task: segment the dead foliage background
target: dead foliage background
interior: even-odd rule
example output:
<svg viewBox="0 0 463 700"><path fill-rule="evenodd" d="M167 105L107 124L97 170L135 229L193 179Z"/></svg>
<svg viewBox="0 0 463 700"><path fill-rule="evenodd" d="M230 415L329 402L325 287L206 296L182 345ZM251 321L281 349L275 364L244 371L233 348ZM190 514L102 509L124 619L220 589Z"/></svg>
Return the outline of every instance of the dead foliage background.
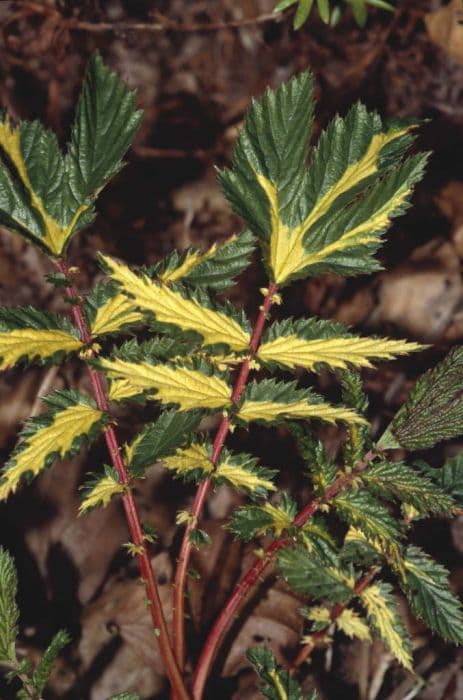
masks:
<svg viewBox="0 0 463 700"><path fill-rule="evenodd" d="M416 377L455 344L463 342L462 266L463 250L463 13L462 0L400 0L396 15L371 10L365 30L357 28L349 12L335 30L322 24L315 15L298 34L291 30L291 17L272 18L273 0L84 0L4 1L0 3L0 101L16 117L42 120L65 140L87 59L94 49L136 89L145 117L128 166L104 193L97 222L73 241L72 260L80 269L79 283L84 290L97 278L96 249L137 264L154 262L173 247L206 246L235 232L239 226L216 185L213 165L226 163L250 98L310 65L316 77L319 107L316 130L358 98L387 117L417 117L425 119L418 147L435 151L426 178L418 190L415 207L396 224L381 254L386 271L374 277L345 280L332 276L291 286L287 302L292 313L336 318L359 329L419 339L435 346L427 353L364 373L376 427L380 428L404 398ZM76 459L55 466L0 510L1 541L13 552L19 567L22 651L34 657L60 626L69 629L74 639L54 673L49 698L104 700L114 693L129 689L145 698L167 698L164 675L132 563L122 547L128 536L119 503L77 519L78 489L83 472L95 469L106 458L101 445ZM371 646L339 640L330 653L320 650L303 673L305 691L316 687L322 700L406 700L456 700L463 697L463 653L437 642L411 617L403 601L403 613L415 647L418 678L397 667L379 642ZM299 601L270 574L237 624L215 668L208 696L249 700L260 697L243 653L249 644L268 643L282 663L295 656L300 630ZM202 577L191 580L189 648L195 650L237 576L247 568L251 551L232 541L221 526L240 498L223 486L210 498L205 526L214 543L196 555L195 567ZM193 492L154 465L136 493L143 517L160 532L152 551L167 612L170 605L169 585L179 539L174 513L188 504ZM21 420L42 410L40 395L54 388L77 386L86 391L86 379L76 364L60 369L11 370L0 377L0 439L4 458L12 447ZM49 264L34 250L0 228L0 292L2 305L35 304L57 310L65 308L55 290L43 280ZM463 590L463 521L436 521L415 528L414 538L450 568L453 589ZM293 449L288 434L255 429L249 434L238 431L232 439L281 471L282 484L303 493L303 484L292 461ZM261 281L246 275L232 293L242 303L256 304L252 290ZM153 408L137 409L118 417L123 436ZM435 465L463 449L463 440L425 454ZM323 436L334 455L339 445L339 434L326 429ZM12 691L1 685L1 698L12 698Z"/></svg>

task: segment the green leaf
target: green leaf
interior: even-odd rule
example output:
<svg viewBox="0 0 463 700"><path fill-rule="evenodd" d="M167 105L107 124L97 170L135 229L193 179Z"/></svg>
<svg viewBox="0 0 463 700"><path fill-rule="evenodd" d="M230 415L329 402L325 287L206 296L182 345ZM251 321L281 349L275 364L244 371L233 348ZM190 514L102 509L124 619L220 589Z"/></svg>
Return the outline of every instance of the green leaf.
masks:
<svg viewBox="0 0 463 700"><path fill-rule="evenodd" d="M192 411L186 412L179 412L171 410L163 412L159 418L154 422L146 425L141 433L125 449L127 464L133 474L140 477L150 465L158 460L171 454L179 447L183 445L198 427L201 419L200 413Z"/></svg>
<svg viewBox="0 0 463 700"><path fill-rule="evenodd" d="M415 546L408 546L404 560L404 570L405 586L402 582L402 587L408 598L415 615L422 620L442 637L457 644L463 644L463 615L461 603L449 590L448 577L448 571L424 552Z"/></svg>
<svg viewBox="0 0 463 700"><path fill-rule="evenodd" d="M145 361L155 364L160 361L173 360L177 358L187 359L188 355L195 354L199 351L200 345L195 346L191 341L187 341L180 338L174 338L167 336L155 336L146 341L142 342L135 338L131 338L125 342L119 347L114 348L113 354L113 358L135 363Z"/></svg>
<svg viewBox="0 0 463 700"><path fill-rule="evenodd" d="M236 417L244 423L255 421L265 423L274 423L294 419L309 419L314 418L329 422L343 421L362 424L365 420L356 415L354 411L341 407L335 407L325 402L322 397L307 389L299 389L295 382L278 382L272 379L265 379L260 382L253 382L249 384L245 391Z"/></svg>
<svg viewBox="0 0 463 700"><path fill-rule="evenodd" d="M283 548L278 555L278 566L284 578L292 589L297 593L309 595L317 599L326 599L332 602L346 602L352 595L354 581L351 575L333 566L326 566L303 546Z"/></svg>
<svg viewBox="0 0 463 700"><path fill-rule="evenodd" d="M311 479L314 490L316 496L323 496L326 491L336 478L338 470L336 463L331 459L327 455L322 442L316 439L312 431L304 424L291 423L290 426L291 433L295 436L298 450L304 461L305 467Z"/></svg>
<svg viewBox="0 0 463 700"><path fill-rule="evenodd" d="M313 0L299 0L299 3L296 12L294 16L293 25L293 29L298 30L305 23L309 16L312 9L313 4Z"/></svg>
<svg viewBox="0 0 463 700"><path fill-rule="evenodd" d="M60 651L71 641L71 637L63 630L59 630L54 636L41 658L36 668L31 676L31 683L40 698L48 681L53 669L54 664Z"/></svg>
<svg viewBox="0 0 463 700"><path fill-rule="evenodd" d="M17 575L13 559L6 550L0 547L0 662L10 663L16 660L15 644L18 631L18 627L19 611L16 603L17 587Z"/></svg>
<svg viewBox="0 0 463 700"><path fill-rule="evenodd" d="M113 696L111 696L110 700L140 700L140 696L139 696L132 693L124 692Z"/></svg>
<svg viewBox="0 0 463 700"><path fill-rule="evenodd" d="M396 520L391 514L388 509L366 491L360 490L354 490L337 496L332 502L332 504L339 516L345 520L349 525L353 525L361 530L368 536L374 538L378 538L387 542L394 542L400 539L402 533Z"/></svg>
<svg viewBox="0 0 463 700"><path fill-rule="evenodd" d="M107 420L105 414L97 408L92 400L73 390L62 390L45 397L42 399L49 407L49 411L29 420L21 431L17 445L5 466L1 475L0 488L0 500L3 500L16 491L22 479L27 475L36 476L56 459L78 454L85 440L93 440Z"/></svg>
<svg viewBox="0 0 463 700"><path fill-rule="evenodd" d="M265 684L260 689L263 695L270 700L316 700L315 692L304 698L301 688L298 682L290 676L288 672L277 667L275 659L272 653L265 647L254 647L247 650L246 656L253 666L257 674Z"/></svg>
<svg viewBox="0 0 463 700"><path fill-rule="evenodd" d="M455 502L446 492L431 480L421 475L410 467L400 462L382 462L370 466L362 475L362 480L368 489L374 494L388 498L395 498L404 503L412 505L420 514L443 514L450 515L455 507Z"/></svg>
<svg viewBox="0 0 463 700"><path fill-rule="evenodd" d="M367 20L368 12L366 4L366 0L351 0L350 4L351 4L353 12L354 17L358 25L363 28L365 25Z"/></svg>
<svg viewBox="0 0 463 700"><path fill-rule="evenodd" d="M234 453L224 448L222 451L220 460L216 467L212 477L217 484L224 483L247 492L252 498L262 497L266 497L269 491L275 491L276 488L272 481L278 471L266 467L258 466L258 460L250 455L243 453Z"/></svg>
<svg viewBox="0 0 463 700"><path fill-rule="evenodd" d="M42 363L53 362L60 363L65 355L83 349L84 345L80 340L77 332L68 319L58 315L39 311L31 307L0 308L0 370L13 366L19 362L31 362L37 358Z"/></svg>
<svg viewBox="0 0 463 700"><path fill-rule="evenodd" d="M329 0L317 0L317 5L320 15L321 19L327 24L329 23L330 13L330 9Z"/></svg>
<svg viewBox="0 0 463 700"><path fill-rule="evenodd" d="M276 14L284 11L291 6L297 3L300 0L279 0L279 1L275 6L273 10L274 13Z"/></svg>
<svg viewBox="0 0 463 700"><path fill-rule="evenodd" d="M347 406L355 409L358 414L366 417L369 403L368 398L364 392L362 378L359 372L354 370L347 370L341 373L342 395L343 403ZM370 429L370 425L351 425L348 429L348 435L343 450L344 463L349 467L353 467L362 460L367 451L371 447Z"/></svg>
<svg viewBox="0 0 463 700"><path fill-rule="evenodd" d="M406 633L399 610L390 585L381 581L377 581L365 589L359 596L368 616L369 621L378 635L397 659L406 668L412 671L412 659L409 640Z"/></svg>
<svg viewBox="0 0 463 700"><path fill-rule="evenodd" d="M431 447L437 443L463 434L463 347L456 347L434 368L425 373L416 383L407 400L401 408L379 441L378 446L383 449L402 447L409 450L417 450Z"/></svg>
<svg viewBox="0 0 463 700"><path fill-rule="evenodd" d="M109 70L104 64L99 54L95 54L91 57L88 67L72 130L68 161L70 188L80 203L94 198L104 186L124 165L122 158L133 140L141 120L142 112L135 110L135 92L131 92L115 73Z"/></svg>
<svg viewBox="0 0 463 700"><path fill-rule="evenodd" d="M144 270L150 277L157 277L159 281L169 284L181 282L187 286L207 288L217 291L222 291L232 286L234 280L249 264L249 259L255 247L255 238L250 231L245 231L230 238L221 245L213 244L210 249L203 253L195 249L190 249L180 255L175 251L164 260Z"/></svg>
<svg viewBox="0 0 463 700"><path fill-rule="evenodd" d="M441 468L432 468L420 460L415 465L423 471L427 477L437 484L437 486L454 499L455 503L458 508L463 508L463 453L448 459Z"/></svg>
<svg viewBox="0 0 463 700"><path fill-rule="evenodd" d="M282 533L291 528L297 512L297 505L284 491L281 496L280 503L277 505L268 502L261 506L247 506L239 508L234 512L228 525L228 529L241 539L245 541L250 541L259 535L271 533L278 538Z"/></svg>
<svg viewBox="0 0 463 700"><path fill-rule="evenodd" d="M235 149L232 168L219 173L224 192L235 210L249 225L252 231L269 243L271 232L271 214L266 194L259 181L259 175L274 184L281 210L290 217L304 172L303 167L312 126L313 110L313 81L311 73L305 71L274 91L268 90L259 101L253 101Z"/></svg>

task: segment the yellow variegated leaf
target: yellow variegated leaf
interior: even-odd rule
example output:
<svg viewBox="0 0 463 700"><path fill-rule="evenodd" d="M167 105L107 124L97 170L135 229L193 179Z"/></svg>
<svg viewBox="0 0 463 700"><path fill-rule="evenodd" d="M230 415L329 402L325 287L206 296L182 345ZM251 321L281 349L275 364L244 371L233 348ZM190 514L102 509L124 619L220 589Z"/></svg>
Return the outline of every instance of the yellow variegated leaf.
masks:
<svg viewBox="0 0 463 700"><path fill-rule="evenodd" d="M391 607L391 601L387 600L378 584L372 584L361 593L360 597L369 617L374 618L374 624L379 634L390 650L403 666L410 670L412 669L412 660L410 652L407 648L403 638L397 628L399 621Z"/></svg>
<svg viewBox="0 0 463 700"><path fill-rule="evenodd" d="M205 408L212 409L225 407L231 403L231 389L224 380L216 376L210 376L198 370L188 367L165 365L152 365L148 363L133 363L117 359L115 360L102 360L101 365L109 377L118 380L123 380L127 383L118 387L126 397L131 386L133 390L132 396L145 391L145 396L168 404L178 404L181 411L197 408ZM110 391L110 398L115 401L115 394ZM117 395L120 401L121 392Z"/></svg>
<svg viewBox="0 0 463 700"><path fill-rule="evenodd" d="M267 196L270 207L271 230L270 249L270 265L276 283L281 284L292 275L309 266L323 261L327 256L355 245L366 244L375 240L371 232L386 227L389 221L389 214L407 199L410 188L401 190L396 194L395 201L387 204L379 211L375 213L375 219L344 233L340 238L316 253L309 253L304 244L304 238L311 228L327 213L338 198L378 171L380 153L385 146L405 134L409 129L394 129L386 133L375 134L361 159L349 166L335 183L316 203L310 213L302 223L291 229L280 219L277 187L261 173L255 172L257 180Z"/></svg>
<svg viewBox="0 0 463 700"><path fill-rule="evenodd" d="M165 271L159 275L158 279L164 283L174 283L179 281L190 273L197 266L212 256L214 256L217 250L217 244L215 243L204 253L198 250L193 250L189 251L181 265L174 269ZM233 236L222 245L226 245L232 241L236 240L236 236Z"/></svg>
<svg viewBox="0 0 463 700"><path fill-rule="evenodd" d="M89 434L95 424L101 420L103 413L97 409L85 404L76 404L68 407L54 415L50 424L37 430L34 434L26 438L26 445L22 450L20 442L11 464L3 473L0 488L0 500L6 499L10 494L15 492L22 478L30 472L34 477L46 466L48 457L53 454L60 458L70 451L75 440L81 436Z"/></svg>
<svg viewBox="0 0 463 700"><path fill-rule="evenodd" d="M79 508L79 514L82 514L91 509L97 506L106 507L110 502L113 496L123 493L125 489L124 485L122 484L111 475L107 474L99 480L87 494L83 500Z"/></svg>
<svg viewBox="0 0 463 700"><path fill-rule="evenodd" d="M262 510L272 517L272 528L277 538L286 530L292 526L292 519L290 515L281 508L273 505L267 502L262 506ZM267 529L268 525L264 528Z"/></svg>
<svg viewBox="0 0 463 700"><path fill-rule="evenodd" d="M290 368L301 367L312 370L317 363L325 363L336 369L345 369L349 364L358 367L372 367L370 359L389 360L395 356L417 351L423 348L420 344L398 340L346 337L312 340L306 340L295 335L290 335L277 338L261 345L257 354L260 359L265 362L275 362Z"/></svg>
<svg viewBox="0 0 463 700"><path fill-rule="evenodd" d="M330 610L326 607L315 606L309 609L306 614L306 618L314 622L330 624L331 620Z"/></svg>
<svg viewBox="0 0 463 700"><path fill-rule="evenodd" d="M143 319L143 315L137 311L133 303L124 294L118 294L108 300L105 304L98 308L95 317L91 326L91 332L93 336L101 335L118 331L121 327L139 322Z"/></svg>
<svg viewBox="0 0 463 700"><path fill-rule="evenodd" d="M193 470L198 469L207 474L212 472L214 468L207 450L206 446L202 444L193 444L186 448L177 450L175 454L162 460L165 467L169 469L174 470L179 474L186 473Z"/></svg>
<svg viewBox="0 0 463 700"><path fill-rule="evenodd" d="M235 487L247 489L251 492L261 489L268 491L275 491L276 487L270 480L260 477L258 473L254 473L238 465L232 463L232 460L226 460L218 465L213 475L218 478L222 477Z"/></svg>
<svg viewBox="0 0 463 700"><path fill-rule="evenodd" d="M30 360L36 357L43 359L48 358L61 351L66 352L76 351L83 348L83 343L73 335L64 331L58 330L54 330L27 328L4 331L0 331L0 356L1 358L0 369L5 369L12 366L21 358L26 357Z"/></svg>
<svg viewBox="0 0 463 700"><path fill-rule="evenodd" d="M185 331L195 331L203 337L204 345L227 344L231 349L239 351L248 348L250 340L250 334L246 331L232 318L218 311L207 308L194 299L186 299L178 292L164 285L156 284L146 276L134 274L129 268L107 257L103 257L104 264L110 271L111 276L121 287L124 292L133 299L134 303L143 311L153 313L158 321L162 323L172 324Z"/></svg>
<svg viewBox="0 0 463 700"><path fill-rule="evenodd" d="M359 614L350 609L346 608L336 619L336 626L350 638L357 638L363 641L367 641L371 638L368 626Z"/></svg>
<svg viewBox="0 0 463 700"><path fill-rule="evenodd" d="M108 393L108 397L110 401L118 402L126 400L139 395L143 392L131 383L128 379L112 379Z"/></svg>
<svg viewBox="0 0 463 700"><path fill-rule="evenodd" d="M242 405L237 415L242 420L246 422L259 421L268 422L272 422L280 418L308 419L312 418L321 420L332 423L339 421L350 423L366 424L365 419L355 413L353 410L345 408L337 408L325 403L312 404L305 400L301 400L290 403L281 403L269 401L259 401L245 400Z"/></svg>
<svg viewBox="0 0 463 700"><path fill-rule="evenodd" d="M82 205L78 208L69 224L64 227L47 212L45 205L32 186L25 163L21 145L21 128L12 126L7 117L0 124L0 147L4 151L16 170L17 174L29 196L33 207L39 214L43 222L45 234L40 240L55 256L62 252L68 239L72 233L75 225L83 212L88 209L88 205ZM18 225L22 228L22 221L17 221Z"/></svg>

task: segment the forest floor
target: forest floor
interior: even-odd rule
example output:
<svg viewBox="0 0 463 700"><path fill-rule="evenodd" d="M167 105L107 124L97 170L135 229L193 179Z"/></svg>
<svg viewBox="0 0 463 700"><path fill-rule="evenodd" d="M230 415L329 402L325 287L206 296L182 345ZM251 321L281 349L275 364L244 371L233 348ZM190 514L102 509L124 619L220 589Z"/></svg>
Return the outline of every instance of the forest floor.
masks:
<svg viewBox="0 0 463 700"><path fill-rule="evenodd" d="M421 118L418 148L433 152L427 176L417 190L413 208L395 224L380 255L384 273L345 281L333 275L292 285L287 303L291 314L334 318L363 331L416 339L433 345L427 352L363 373L377 431L404 399L417 376L463 339L463 31L461 2L433 0L400 0L395 14L371 10L366 28L359 29L348 12L336 28L325 26L315 14L299 32L292 31L292 16L271 18L272 0L94 0L5 1L0 3L0 104L17 118L39 118L65 142L87 59L95 49L135 89L146 115L126 167L102 195L97 221L72 242L71 259L80 270L78 282L86 290L100 274L95 254L98 249L134 264L153 263L173 248L205 247L234 233L241 228L217 186L213 165L226 165L250 99L309 66L314 73L318 103L314 137L336 112L343 113L358 98L386 118ZM103 700L128 688L146 698L165 697L165 677L133 567L121 546L128 538L119 503L76 519L81 479L105 460L101 444L83 455L53 467L0 510L1 540L15 555L20 577L21 642L24 652L36 657L57 628L68 628L75 640L58 665L52 681L52 698ZM403 616L412 638L418 676L413 676L394 662L382 645L337 640L331 652L319 650L302 675L305 692L316 687L320 700L408 700L457 700L463 698L463 653L436 640L411 616L402 600ZM244 654L246 647L265 640L282 662L294 656L300 631L298 599L271 576L247 612L216 666L209 696L246 700L260 697ZM191 624L190 647L194 650L240 572L247 568L252 549L232 542L222 525L240 499L226 487L217 488L210 500L204 525L214 543L193 562L202 577L190 583ZM156 464L136 493L142 516L161 533L152 550L164 603L169 607L169 586L180 533L174 514L191 503L192 488L174 481ZM5 459L14 444L21 421L42 409L39 396L53 388L80 386L85 392L88 383L77 363L56 371L48 368L9 371L0 376L0 444ZM0 303L65 310L56 290L43 279L51 266L43 256L0 228ZM463 593L463 522L435 520L416 526L413 537L450 569L453 590ZM242 448L251 442L271 467L280 467L283 485L297 493L302 483L287 463L293 447L287 434L281 433L277 452L263 429L233 437ZM257 311L250 289L260 283L244 274L232 292L233 299ZM435 465L463 450L463 441L455 441L421 455ZM147 415L141 407L118 417L123 436ZM321 435L333 454L339 445L339 434L327 429ZM8 689L0 687L1 697L9 698Z"/></svg>

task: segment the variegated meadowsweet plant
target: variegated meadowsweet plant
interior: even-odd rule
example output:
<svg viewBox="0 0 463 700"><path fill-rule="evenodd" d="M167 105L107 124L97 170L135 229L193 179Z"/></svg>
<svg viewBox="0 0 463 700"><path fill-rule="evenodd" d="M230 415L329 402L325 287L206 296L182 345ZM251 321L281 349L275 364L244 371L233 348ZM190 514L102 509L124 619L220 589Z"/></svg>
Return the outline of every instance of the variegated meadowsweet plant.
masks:
<svg viewBox="0 0 463 700"><path fill-rule="evenodd" d="M444 639L463 642L463 620L459 603L450 590L444 568L406 538L414 519L452 513L462 506L462 460L454 459L439 470L411 460L392 461L395 448L413 451L462 433L463 352L458 348L422 379L376 445L372 440L359 368L421 349L417 343L360 336L333 321L282 316L290 282L331 272L347 277L379 269L375 254L392 219L405 211L415 183L421 179L428 155L405 156L413 140L413 125L393 122L385 127L377 115L356 104L344 118L336 117L324 131L305 166L314 106L311 74L305 72L252 104L237 142L232 167L218 173L225 195L248 226L242 233L206 251L175 252L153 266L135 270L105 254L99 257L107 278L85 294L77 291L65 253L72 236L93 220L97 195L119 168L141 120L133 95L96 55L91 60L66 154L61 153L55 137L36 122L14 125L5 114L0 124L0 210L2 223L40 248L56 264L57 272L48 279L68 296L70 318L25 307L0 310L0 351L3 369L22 361L59 362L75 353L87 367L93 390L92 398L74 390L57 391L43 398L49 410L27 422L0 479L0 497L6 500L21 483L103 434L111 463L88 483L80 513L120 496L131 533L130 552L138 558L150 611L174 698L200 700L216 652L244 599L269 564L274 562L289 585L306 600L304 643L290 670L280 670L268 649L253 649L248 656L266 684L262 691L268 698L303 698L294 673L318 641L326 643L336 629L365 641L376 633L404 667L411 668L412 656L390 583L394 576L416 614ZM185 597L192 548L209 544L200 521L208 493L220 483L245 491L252 503L237 509L227 526L238 539L266 541L252 566L236 586L211 629L200 655L185 647ZM173 594L173 631L168 630L147 548L151 535L139 518L131 488L158 459L175 475L198 484L192 508L177 517L185 532L179 552ZM224 445L231 430L253 424L285 425L293 434L305 466L304 476L312 496L302 504L278 488L278 473L259 464L257 455L239 454ZM249 264L253 250L257 250L269 277L256 321L219 296ZM111 405L135 400L158 403L159 417L123 446L119 445ZM323 368L340 373L341 401L337 406L292 378L297 367L316 374ZM330 458L313 432L312 421L340 422L346 435L338 459ZM201 418L213 412L221 418L215 434L199 434ZM119 340L109 355L101 353L101 340L111 336ZM152 335L141 343L132 332L142 326ZM184 671L187 657L196 668L191 684ZM276 305L280 321L270 320ZM4 645L13 655L10 637Z"/></svg>

